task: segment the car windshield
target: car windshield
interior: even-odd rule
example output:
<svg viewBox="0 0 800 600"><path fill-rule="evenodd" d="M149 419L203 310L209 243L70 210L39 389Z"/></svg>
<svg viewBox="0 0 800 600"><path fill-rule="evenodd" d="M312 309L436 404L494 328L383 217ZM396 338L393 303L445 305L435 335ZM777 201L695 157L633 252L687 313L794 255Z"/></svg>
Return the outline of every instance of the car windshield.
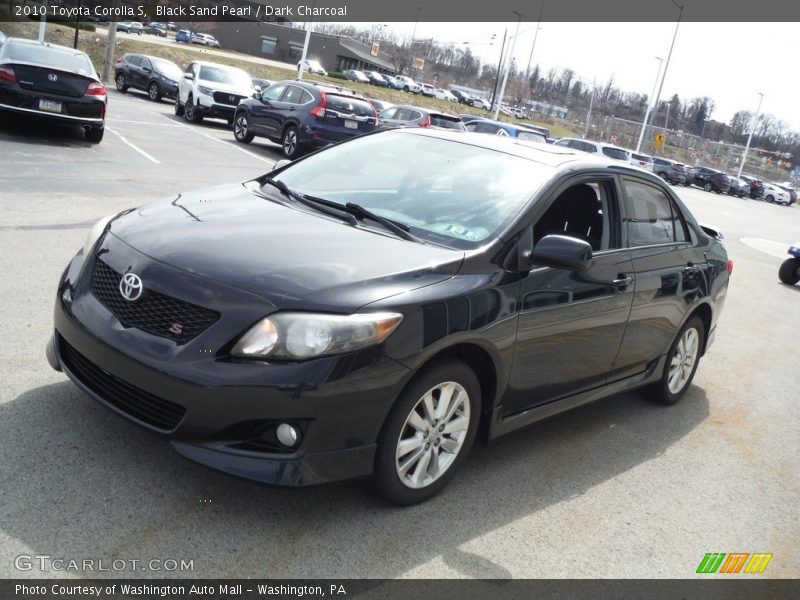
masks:
<svg viewBox="0 0 800 600"><path fill-rule="evenodd" d="M487 148L446 139L390 131L360 138L332 147L291 165L275 177L298 193L324 199L341 204L356 203L381 216L410 227L414 235L428 242L463 249L478 247L494 236L515 217L551 173L551 168L533 161ZM265 186L265 192L274 193L271 186Z"/></svg>
<svg viewBox="0 0 800 600"><path fill-rule="evenodd" d="M161 59L153 58L152 61L157 70L162 74L169 78L177 81L182 77L182 71L178 66L169 61Z"/></svg>
<svg viewBox="0 0 800 600"><path fill-rule="evenodd" d="M15 43L11 46L9 59L13 62L27 62L42 65L86 75L95 76L95 72L91 62L87 55L82 52L59 49L41 45Z"/></svg>
<svg viewBox="0 0 800 600"><path fill-rule="evenodd" d="M251 87L251 81L249 76L243 71L233 68L229 68L206 66L201 66L199 79L206 81L242 87Z"/></svg>

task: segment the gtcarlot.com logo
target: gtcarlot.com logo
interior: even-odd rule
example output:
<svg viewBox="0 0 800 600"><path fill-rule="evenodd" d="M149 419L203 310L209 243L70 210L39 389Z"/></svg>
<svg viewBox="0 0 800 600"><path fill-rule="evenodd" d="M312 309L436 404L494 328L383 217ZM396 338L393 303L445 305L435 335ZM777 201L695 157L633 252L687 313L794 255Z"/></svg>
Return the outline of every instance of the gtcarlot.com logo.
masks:
<svg viewBox="0 0 800 600"><path fill-rule="evenodd" d="M704 557L697 568L696 572L704 574L736 574L740 573L759 574L763 573L773 556L773 553L706 553Z"/></svg>
<svg viewBox="0 0 800 600"><path fill-rule="evenodd" d="M111 560L100 558L78 558L52 557L48 555L28 554L23 554L15 557L14 562L15 568L20 571L39 570L44 571L93 572L120 571L153 571L160 572L193 571L194 567L193 560L162 558L154 558L146 560L117 558Z"/></svg>

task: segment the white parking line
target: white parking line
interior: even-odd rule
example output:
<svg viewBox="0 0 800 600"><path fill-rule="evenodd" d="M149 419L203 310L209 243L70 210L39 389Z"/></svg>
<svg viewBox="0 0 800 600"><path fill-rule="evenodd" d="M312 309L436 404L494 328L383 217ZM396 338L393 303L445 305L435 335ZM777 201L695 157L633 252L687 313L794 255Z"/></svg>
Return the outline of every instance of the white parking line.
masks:
<svg viewBox="0 0 800 600"><path fill-rule="evenodd" d="M111 121L114 123L120 123L135 124L152 126L157 127L177 127L175 128L185 127L184 125L180 124L173 123L167 124L157 122L153 122L133 120L114 119L109 121Z"/></svg>
<svg viewBox="0 0 800 600"><path fill-rule="evenodd" d="M122 135L111 128L107 126L105 128L112 133L118 137L126 144L134 150L139 153L143 156L151 161L156 164L161 164L160 161L155 158L137 146L130 142Z"/></svg>

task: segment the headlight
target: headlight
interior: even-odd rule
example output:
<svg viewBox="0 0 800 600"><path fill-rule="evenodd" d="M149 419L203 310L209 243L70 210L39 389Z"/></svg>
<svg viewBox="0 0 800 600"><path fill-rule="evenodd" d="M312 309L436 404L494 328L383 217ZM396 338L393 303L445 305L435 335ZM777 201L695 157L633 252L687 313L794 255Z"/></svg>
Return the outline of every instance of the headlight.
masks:
<svg viewBox="0 0 800 600"><path fill-rule="evenodd" d="M241 337L231 351L232 355L250 358L276 358L303 359L352 351L379 344L391 334L404 317L398 313L364 313L349 315L336 315L309 313L287 313L275 314L260 321Z"/></svg>
<svg viewBox="0 0 800 600"><path fill-rule="evenodd" d="M177 83L173 80L169 78L162 75L161 74L160 79L165 83L173 85Z"/></svg>
<svg viewBox="0 0 800 600"><path fill-rule="evenodd" d="M202 94L210 96L212 96L214 92L211 88L203 86L198 86L198 91Z"/></svg>
<svg viewBox="0 0 800 600"><path fill-rule="evenodd" d="M117 215L111 215L101 219L96 223L94 225L90 231L85 241L83 248L83 254L85 258L91 251L103 232L108 223Z"/></svg>

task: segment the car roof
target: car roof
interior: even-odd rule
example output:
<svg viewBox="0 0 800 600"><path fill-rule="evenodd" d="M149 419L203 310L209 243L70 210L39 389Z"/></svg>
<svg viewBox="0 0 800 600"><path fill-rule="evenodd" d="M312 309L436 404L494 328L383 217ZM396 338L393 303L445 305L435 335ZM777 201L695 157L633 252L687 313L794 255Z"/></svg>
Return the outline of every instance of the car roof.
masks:
<svg viewBox="0 0 800 600"><path fill-rule="evenodd" d="M4 40L3 45L9 45L9 46L18 44L32 46L39 46L67 54L78 55L86 55L86 53L82 51L69 47L50 43L41 43L36 40L32 40L23 38L9 37Z"/></svg>
<svg viewBox="0 0 800 600"><path fill-rule="evenodd" d="M587 168L612 169L616 171L640 174L658 180L652 173L616 160L583 152L569 148L536 142L530 142L507 136L498 136L444 129L434 130L411 128L402 128L391 130L406 135L415 135L439 138L459 143L467 143L473 146L506 153L539 163L557 169L567 165Z"/></svg>

